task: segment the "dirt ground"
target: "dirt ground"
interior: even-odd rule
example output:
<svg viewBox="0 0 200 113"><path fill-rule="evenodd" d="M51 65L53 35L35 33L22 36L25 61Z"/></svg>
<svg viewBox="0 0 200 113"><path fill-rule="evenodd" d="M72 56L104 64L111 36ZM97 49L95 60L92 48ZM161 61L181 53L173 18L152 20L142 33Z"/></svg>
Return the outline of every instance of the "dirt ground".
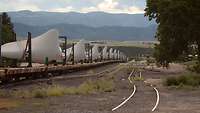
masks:
<svg viewBox="0 0 200 113"><path fill-rule="evenodd" d="M113 108L120 104L122 102L132 93L133 89L133 85L130 84L128 79L127 79L129 75L126 68L122 68L126 65L124 64L114 64L85 71L84 71L67 74L69 76L74 75L72 76L80 75L93 74L110 69L108 73L103 75L112 74L115 76L115 91L112 92L98 93L87 95L67 95L59 97L50 97L41 99L31 98L0 98L0 113L112 113ZM150 113L156 102L157 97L154 89L149 85L151 84L155 85L158 90L160 94L160 102L158 106L154 112L157 113L200 113L200 90L196 89L197 90L171 89L166 87L162 85L162 80L168 76L174 76L184 72L182 67L179 65L172 64L172 68L168 71L164 69L146 70L142 71L142 77L146 80L142 81L134 82L137 89L135 95L124 105L115 111L113 111L115 113ZM20 90L30 90L34 87L47 87L47 78L42 80L32 81L28 81L15 85L9 85L2 88L7 91ZM67 87L73 86L77 86L89 79L96 79L100 76L81 78L67 79L65 74L62 76L51 80L53 84L66 86Z"/></svg>

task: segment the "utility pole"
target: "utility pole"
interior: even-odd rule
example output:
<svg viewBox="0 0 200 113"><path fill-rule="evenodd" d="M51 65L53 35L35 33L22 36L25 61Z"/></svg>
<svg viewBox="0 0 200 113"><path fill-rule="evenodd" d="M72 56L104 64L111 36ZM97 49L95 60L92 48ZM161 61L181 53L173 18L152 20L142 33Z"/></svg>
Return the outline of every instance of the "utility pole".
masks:
<svg viewBox="0 0 200 113"><path fill-rule="evenodd" d="M63 61L63 65L66 65L67 59L67 37L65 36L60 36L58 37L63 39L63 37L65 41L64 44L64 56L65 54Z"/></svg>
<svg viewBox="0 0 200 113"><path fill-rule="evenodd" d="M75 63L75 49L74 48L75 44L73 42L72 47L72 53L73 53L72 57L73 61L72 59L72 65L76 64Z"/></svg>
<svg viewBox="0 0 200 113"><path fill-rule="evenodd" d="M108 60L110 60L110 49L108 52Z"/></svg>
<svg viewBox="0 0 200 113"><path fill-rule="evenodd" d="M28 67L32 67L32 47L31 34L32 33L28 32Z"/></svg>
<svg viewBox="0 0 200 113"><path fill-rule="evenodd" d="M58 37L65 40L64 45L64 54L63 65L66 65L67 59L67 36L60 36Z"/></svg>
<svg viewBox="0 0 200 113"><path fill-rule="evenodd" d="M3 28L2 21L2 15L0 15L0 66L2 66L2 60L1 51L2 39L2 26Z"/></svg>
<svg viewBox="0 0 200 113"><path fill-rule="evenodd" d="M67 59L67 37L65 37L65 45L64 46L65 52L64 65L66 65Z"/></svg>
<svg viewBox="0 0 200 113"><path fill-rule="evenodd" d="M103 48L101 48L101 50L100 54L101 52L100 57L100 61L104 60L103 59Z"/></svg>

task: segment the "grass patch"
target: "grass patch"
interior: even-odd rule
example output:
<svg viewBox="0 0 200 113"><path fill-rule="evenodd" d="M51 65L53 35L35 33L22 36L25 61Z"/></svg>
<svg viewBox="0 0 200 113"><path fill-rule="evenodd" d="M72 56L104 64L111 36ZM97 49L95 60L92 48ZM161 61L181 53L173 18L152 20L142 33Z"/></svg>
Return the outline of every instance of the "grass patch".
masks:
<svg viewBox="0 0 200 113"><path fill-rule="evenodd" d="M196 74L184 74L186 75L182 75L177 77L169 77L164 81L164 85L169 86L184 87L192 86L193 87L199 87L200 85L200 75Z"/></svg>
<svg viewBox="0 0 200 113"><path fill-rule="evenodd" d="M33 93L33 97L38 98L44 98L48 96L46 90L44 89L39 89L35 90L31 93Z"/></svg>
<svg viewBox="0 0 200 113"><path fill-rule="evenodd" d="M83 94L83 95L95 93L100 92L110 92L114 91L115 87L114 82L112 79L99 79L101 80L97 80L95 81L89 80L80 85L79 87L75 88L76 87L66 88L66 89L65 93L68 94Z"/></svg>
<svg viewBox="0 0 200 113"><path fill-rule="evenodd" d="M131 77L128 79L132 81L133 82L139 81L137 82L142 81L144 81L144 78L142 77L137 76L135 77Z"/></svg>
<svg viewBox="0 0 200 113"><path fill-rule="evenodd" d="M134 81L144 81L144 78L142 77L132 77L131 80Z"/></svg>
<svg viewBox="0 0 200 113"><path fill-rule="evenodd" d="M199 73L200 73L200 64L197 60L193 60L193 61L184 62L183 64L188 68L186 69L192 72Z"/></svg>
<svg viewBox="0 0 200 113"><path fill-rule="evenodd" d="M51 87L47 88L47 91L46 92L48 96L61 96L65 95L65 88L60 86L53 86L55 87Z"/></svg>
<svg viewBox="0 0 200 113"><path fill-rule="evenodd" d="M40 98L53 97L57 97L67 95L84 95L96 93L109 92L111 92L115 90L114 77L112 76L110 76L106 78L102 78L97 80L88 80L81 84L80 86L76 87L69 87L59 86L57 85L51 86L44 88L36 88L29 90L17 91L13 91L7 92L9 91L0 90L0 97L3 98L8 98L12 97L19 98Z"/></svg>
<svg viewBox="0 0 200 113"><path fill-rule="evenodd" d="M80 85L81 86L75 87L68 87L68 88L60 86L52 86L45 89L38 89L34 91L33 92L33 97L36 98L42 98L56 96L56 97L58 96L69 95L67 94L71 95L75 95L73 94L80 95L85 95L95 93L101 92L99 93L106 92L110 92L114 91L115 88L114 81L113 79L98 79L100 80L91 81L93 80L88 80Z"/></svg>
<svg viewBox="0 0 200 113"><path fill-rule="evenodd" d="M4 90L0 90L0 97L6 98L4 97L9 97L10 93L5 92Z"/></svg>

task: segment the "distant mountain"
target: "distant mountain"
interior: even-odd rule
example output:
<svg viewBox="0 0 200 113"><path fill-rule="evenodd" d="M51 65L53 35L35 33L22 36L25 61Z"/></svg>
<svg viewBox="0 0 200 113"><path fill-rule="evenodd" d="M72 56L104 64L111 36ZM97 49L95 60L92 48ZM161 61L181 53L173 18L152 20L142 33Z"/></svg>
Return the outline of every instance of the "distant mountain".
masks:
<svg viewBox="0 0 200 113"><path fill-rule="evenodd" d="M58 29L61 34L62 35L66 35L70 37L72 39L80 39L97 40L127 40L146 41L151 41L155 39L153 38L156 30L156 25L152 25L147 27L131 27L113 26L95 27L91 27L83 25L75 24L61 24L42 26L35 26L27 25L20 23L14 23L15 28L14 26L16 32L18 36L25 37L27 36L27 32L31 32L33 36L37 36L53 28Z"/></svg>
<svg viewBox="0 0 200 113"><path fill-rule="evenodd" d="M87 26L92 27L114 26L131 27L147 27L151 25L155 25L155 22L149 22L145 16L144 18L144 14L113 14L102 12L96 12L84 13L70 12L66 13L50 12L36 12L28 11L24 10L26 11L10 12L8 12L9 16L11 16L13 22L16 23L21 23L26 25L37 26L45 26L63 24L78 24Z"/></svg>
<svg viewBox="0 0 200 113"><path fill-rule="evenodd" d="M18 36L22 37L26 37L27 33L28 32L32 32L33 36L36 36L41 34L49 30L50 29L54 28L58 29L61 34L69 36L72 39L78 39L99 40L125 40L146 41L150 41L154 40L154 35L156 31L156 26L157 26L155 22L150 22L145 18L143 14L113 14L102 12L79 13L75 12L62 13L54 12L34 12L26 10L24 11L12 12L8 12L8 14L11 18Z"/></svg>

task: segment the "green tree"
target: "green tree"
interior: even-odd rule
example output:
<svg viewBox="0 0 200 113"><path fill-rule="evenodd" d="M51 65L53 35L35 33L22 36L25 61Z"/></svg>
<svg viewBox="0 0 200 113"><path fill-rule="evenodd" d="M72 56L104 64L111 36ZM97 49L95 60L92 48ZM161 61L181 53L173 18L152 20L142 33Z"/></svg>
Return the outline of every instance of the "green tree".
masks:
<svg viewBox="0 0 200 113"><path fill-rule="evenodd" d="M13 23L12 25L10 17L6 14L8 13L2 13L2 44L8 43L11 42L16 41L15 37L15 33L13 27Z"/></svg>
<svg viewBox="0 0 200 113"><path fill-rule="evenodd" d="M6 14L8 13L2 13L2 30L0 34L3 36L1 36L2 40L2 44L3 44L11 42L16 41L16 38L15 33L13 27L13 23L12 25L10 17ZM12 59L3 58L3 65L6 66L16 66L17 64L17 60L10 60Z"/></svg>
<svg viewBox="0 0 200 113"><path fill-rule="evenodd" d="M155 47L155 51L154 55L157 61L161 64L165 66L166 64L176 60L179 56L185 54L183 53L188 53L188 48L193 44L199 45L198 46L197 52L199 57L198 56L199 63L200 61L200 9L200 0L147 0L147 5L145 11L145 16L149 17L149 21L154 20L157 22L158 26L157 32L155 36L160 43Z"/></svg>

